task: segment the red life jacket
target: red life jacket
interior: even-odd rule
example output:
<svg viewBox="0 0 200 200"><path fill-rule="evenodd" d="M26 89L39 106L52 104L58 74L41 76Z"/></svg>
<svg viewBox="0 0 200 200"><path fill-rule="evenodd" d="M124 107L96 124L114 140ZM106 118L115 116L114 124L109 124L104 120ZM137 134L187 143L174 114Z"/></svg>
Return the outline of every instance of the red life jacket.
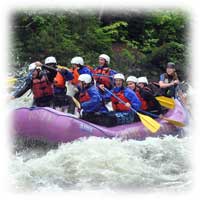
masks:
<svg viewBox="0 0 200 200"><path fill-rule="evenodd" d="M97 82L97 83L102 84L104 84L106 88L110 88L112 87L111 80L109 76L110 76L110 73L111 69L107 67L106 67L102 69L99 69L93 70L94 78ZM98 74L101 75L105 75L103 76L98 76ZM94 75L97 74L96 76Z"/></svg>
<svg viewBox="0 0 200 200"><path fill-rule="evenodd" d="M63 76L60 72L57 72L56 77L54 79L54 84L56 87L65 88L65 80Z"/></svg>
<svg viewBox="0 0 200 200"><path fill-rule="evenodd" d="M139 99L141 102L141 110L148 110L150 106L151 107L154 106L153 102L152 101L148 101L144 99L141 95L142 90L146 90L146 91L151 93L152 92L150 88L146 87L142 88L136 88L136 94Z"/></svg>
<svg viewBox="0 0 200 200"><path fill-rule="evenodd" d="M40 78L38 77L39 71L37 70L36 69L33 73L32 85L32 89L33 95L35 99L40 98L45 96L49 96L53 95L53 84L51 82L50 83L46 74L43 74Z"/></svg>
<svg viewBox="0 0 200 200"><path fill-rule="evenodd" d="M89 95L87 90L85 90L85 91L80 93L79 95L79 99L80 103L81 103L89 101L91 97Z"/></svg>
<svg viewBox="0 0 200 200"><path fill-rule="evenodd" d="M141 108L140 106L141 110L148 110L146 109L148 108L147 101L143 99L140 93L140 89L138 87L135 92L137 96L141 102Z"/></svg>
<svg viewBox="0 0 200 200"><path fill-rule="evenodd" d="M113 96L111 98L112 106L115 111L128 111L131 109L127 107ZM120 98L123 102L127 103L127 102L131 104L130 100L126 98L124 94L124 90L119 91L121 92L116 93L114 92L115 95Z"/></svg>

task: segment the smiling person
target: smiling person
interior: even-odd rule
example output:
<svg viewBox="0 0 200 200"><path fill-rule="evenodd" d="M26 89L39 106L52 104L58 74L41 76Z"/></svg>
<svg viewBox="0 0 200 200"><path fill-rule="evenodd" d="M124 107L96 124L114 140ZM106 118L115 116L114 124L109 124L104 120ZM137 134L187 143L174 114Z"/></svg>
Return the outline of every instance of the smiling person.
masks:
<svg viewBox="0 0 200 200"><path fill-rule="evenodd" d="M137 83L137 78L134 76L129 76L126 81L127 85L127 87L134 91L135 93L136 89Z"/></svg>
<svg viewBox="0 0 200 200"><path fill-rule="evenodd" d="M163 96L171 97L175 97L176 87L179 83L179 80L176 72L175 65L173 62L168 62L170 63L167 63L166 69L166 73L162 74L161 74L160 78L159 85L161 89L161 92Z"/></svg>
<svg viewBox="0 0 200 200"><path fill-rule="evenodd" d="M112 105L114 112L109 112L110 116L114 115L116 118L116 125L128 124L138 120L138 119L135 114L131 109L131 107L136 110L140 109L141 103L139 99L136 95L134 91L129 88L124 86L125 78L123 74L119 73L118 73L114 75L114 85L115 85L111 92L107 92L105 91L104 99L108 100L106 99L110 98L111 99ZM122 100L122 102L119 101L115 96Z"/></svg>
<svg viewBox="0 0 200 200"><path fill-rule="evenodd" d="M100 87L100 89L102 85L106 87L107 89L111 89L113 88L113 84L114 82L113 77L117 72L109 67L110 62L110 58L109 56L105 54L100 54L98 62L99 62L99 66L93 70L93 77L96 81L96 84L101 86Z"/></svg>

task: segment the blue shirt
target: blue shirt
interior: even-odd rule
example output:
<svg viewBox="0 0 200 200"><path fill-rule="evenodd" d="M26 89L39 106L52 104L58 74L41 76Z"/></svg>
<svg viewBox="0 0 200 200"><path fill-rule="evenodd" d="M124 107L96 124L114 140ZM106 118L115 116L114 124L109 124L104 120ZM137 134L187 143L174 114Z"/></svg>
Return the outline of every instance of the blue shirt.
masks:
<svg viewBox="0 0 200 200"><path fill-rule="evenodd" d="M81 92L84 92L84 90L87 90L89 97L90 95L90 100L85 102L81 103L81 106L84 112L103 112L107 110L103 104L102 101L102 99L99 93L97 88L94 85L92 86L87 89L82 90Z"/></svg>
<svg viewBox="0 0 200 200"><path fill-rule="evenodd" d="M92 74L90 70L87 66L81 66L78 70L79 75L84 74L88 74L92 76Z"/></svg>

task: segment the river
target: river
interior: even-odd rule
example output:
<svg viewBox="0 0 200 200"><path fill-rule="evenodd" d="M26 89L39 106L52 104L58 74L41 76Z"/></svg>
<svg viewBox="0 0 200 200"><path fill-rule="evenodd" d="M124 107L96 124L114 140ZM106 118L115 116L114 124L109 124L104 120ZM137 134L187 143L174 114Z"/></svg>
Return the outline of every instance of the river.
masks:
<svg viewBox="0 0 200 200"><path fill-rule="evenodd" d="M32 141L27 141L21 138L15 139L12 143L11 158L9 164L9 172L11 179L10 185L12 189L17 192L65 191L82 191L93 190L126 191L133 192L137 191L141 192L146 191L165 191L180 192L189 190L192 184L191 177L192 172L190 160L191 150L192 152L190 143L191 137L187 136L183 138L169 136L162 138L148 138L143 141L138 141L132 140L122 141L119 139L111 139L91 137L87 139L85 138L69 143L54 145ZM18 107L27 106L31 106L31 96L27 93L21 98L8 103L11 110ZM187 131L187 126L184 131Z"/></svg>

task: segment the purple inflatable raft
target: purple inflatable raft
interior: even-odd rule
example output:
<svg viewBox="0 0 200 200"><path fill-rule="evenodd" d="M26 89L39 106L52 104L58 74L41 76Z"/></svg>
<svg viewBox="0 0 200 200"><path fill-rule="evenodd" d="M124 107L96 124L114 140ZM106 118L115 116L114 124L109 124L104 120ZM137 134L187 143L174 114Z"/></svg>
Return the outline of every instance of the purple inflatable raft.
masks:
<svg viewBox="0 0 200 200"><path fill-rule="evenodd" d="M161 124L161 128L156 133L152 133L140 122L112 127L109 128L93 124L83 120L77 118L72 115L62 113L50 108L38 108L40 107L32 108L27 108L23 107L15 110L12 114L13 119L12 132L15 135L38 140L56 143L66 142L70 142L83 137L95 136L98 137L106 137L110 138L115 137L119 137L123 139L130 139L143 140L147 137L156 137L164 135L175 135L181 129L173 125L164 120L158 119L156 120ZM175 108L173 110L169 110L165 115L165 117L184 123L186 123L187 119L187 115L184 109L178 100L175 100L176 104Z"/></svg>

